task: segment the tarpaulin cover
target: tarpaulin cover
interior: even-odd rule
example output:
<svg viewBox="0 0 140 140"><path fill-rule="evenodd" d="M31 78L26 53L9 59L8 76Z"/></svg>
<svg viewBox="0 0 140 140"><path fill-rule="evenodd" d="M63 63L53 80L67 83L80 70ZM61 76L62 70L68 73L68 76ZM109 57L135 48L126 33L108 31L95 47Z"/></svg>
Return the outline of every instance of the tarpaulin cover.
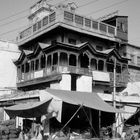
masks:
<svg viewBox="0 0 140 140"><path fill-rule="evenodd" d="M25 118L30 118L39 117L47 113L47 109L52 99L51 98L40 102L33 102L23 103L19 104L4 108L7 114L12 117L17 116Z"/></svg>
<svg viewBox="0 0 140 140"><path fill-rule="evenodd" d="M50 88L46 89L46 91L55 96L59 98L64 102L66 102L70 104L79 105L81 105L94 109L106 112L118 113L122 113L125 111L118 109L117 109L107 103L100 98L96 93L89 92L85 92L71 91L63 90L49 89Z"/></svg>

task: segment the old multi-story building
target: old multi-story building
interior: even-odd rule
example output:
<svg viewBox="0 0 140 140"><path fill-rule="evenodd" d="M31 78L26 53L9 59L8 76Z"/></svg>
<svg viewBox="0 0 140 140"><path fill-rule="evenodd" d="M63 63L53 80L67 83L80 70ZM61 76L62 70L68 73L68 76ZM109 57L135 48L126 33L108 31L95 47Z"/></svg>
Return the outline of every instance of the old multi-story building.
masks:
<svg viewBox="0 0 140 140"><path fill-rule="evenodd" d="M129 76L128 71L128 59L121 55L120 51L123 45L127 43L128 39L127 28L127 16L116 16L112 19L100 22L84 16L80 15L75 12L75 8L69 5L65 5L61 4L55 7L47 4L46 1L40 1L30 8L31 12L28 18L30 24L28 28L19 33L18 42L19 49L21 50L21 54L19 58L15 63L16 64L18 73L17 78L17 89L22 91L26 91L26 93L42 90L49 88L53 89L73 91L82 92L82 91L89 92L92 94L98 93L102 93L104 95L108 93L111 97L113 92L119 92L126 88ZM97 127L97 131L99 129L97 125L93 127ZM99 118L99 114L95 117Z"/></svg>
<svg viewBox="0 0 140 140"><path fill-rule="evenodd" d="M120 92L126 88L129 79L128 66L128 59L125 54L125 49L128 42L128 21L127 16L115 16L100 22L76 13L74 8L69 5L65 5L61 4L55 7L48 5L45 0L41 0L30 8L31 12L28 18L29 20L29 27L19 33L18 40L18 46L21 51L21 54L19 58L15 63L17 67L17 89L26 92L27 94L31 92L47 89L48 88L62 90L75 91L79 92L80 91L90 92L92 94L97 93L101 93L100 97L104 98L104 95L109 95L111 98L113 92ZM107 99L106 101L111 101Z"/></svg>
<svg viewBox="0 0 140 140"><path fill-rule="evenodd" d="M112 93L113 89L113 76L114 64L116 64L116 84L116 88L118 92L125 88L128 80L127 65L128 60L120 55L117 50L122 42L127 42L127 17L116 17L115 19L117 24L114 25L114 20L112 25L108 23L95 21L95 20L76 14L74 10L67 7L68 6L60 5L57 8L52 10L50 6L46 8L45 5L33 12L29 17L31 23L33 24L19 34L19 48L22 52L20 57L16 64L18 68L18 80L17 85L18 89L25 90L30 90L44 88L49 87L54 88L71 90L80 91L100 92L107 93ZM39 18L40 13L44 13L44 10L47 11L47 14L43 14ZM125 31L120 28L125 25ZM119 24L122 20L125 24ZM32 12L34 7L32 7L31 10Z"/></svg>

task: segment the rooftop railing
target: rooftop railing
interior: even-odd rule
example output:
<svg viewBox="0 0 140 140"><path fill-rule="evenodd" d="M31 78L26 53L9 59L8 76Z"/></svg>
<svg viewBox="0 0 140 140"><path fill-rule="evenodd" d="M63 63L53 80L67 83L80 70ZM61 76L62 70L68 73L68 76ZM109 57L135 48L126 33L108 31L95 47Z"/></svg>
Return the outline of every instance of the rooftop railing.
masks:
<svg viewBox="0 0 140 140"><path fill-rule="evenodd" d="M58 10L54 12L53 12L47 16L46 16L41 20L28 27L28 28L19 33L19 42L30 37L34 35L41 35L39 34L42 30L43 31L42 34L44 33L44 29L45 29L49 28L52 24L57 23L64 23L68 25L72 25L74 27L85 29L85 30L90 32L97 33L104 35L107 35L109 37L114 37L116 34L116 27L106 24L105 23L94 20L93 19L78 15L78 14L73 13L69 11Z"/></svg>

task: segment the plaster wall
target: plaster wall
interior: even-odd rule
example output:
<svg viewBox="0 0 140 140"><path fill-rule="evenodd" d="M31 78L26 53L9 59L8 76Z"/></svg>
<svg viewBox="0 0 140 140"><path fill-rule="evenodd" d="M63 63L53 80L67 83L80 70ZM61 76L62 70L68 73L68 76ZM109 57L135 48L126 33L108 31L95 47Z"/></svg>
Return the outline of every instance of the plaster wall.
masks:
<svg viewBox="0 0 140 140"><path fill-rule="evenodd" d="M50 88L55 89L67 90L71 90L71 75L69 74L62 74L62 80L60 82L56 83L52 83L50 84Z"/></svg>
<svg viewBox="0 0 140 140"><path fill-rule="evenodd" d="M17 73L17 69L14 63L13 62L18 59L18 58L20 54L20 53L16 44L11 43L4 41L0 41L0 69L0 95L7 94L11 93L11 88L16 88L16 83Z"/></svg>
<svg viewBox="0 0 140 140"><path fill-rule="evenodd" d="M83 91L88 92L92 92L92 77L88 76L81 76L77 78L77 88L76 86L77 90L78 91Z"/></svg>

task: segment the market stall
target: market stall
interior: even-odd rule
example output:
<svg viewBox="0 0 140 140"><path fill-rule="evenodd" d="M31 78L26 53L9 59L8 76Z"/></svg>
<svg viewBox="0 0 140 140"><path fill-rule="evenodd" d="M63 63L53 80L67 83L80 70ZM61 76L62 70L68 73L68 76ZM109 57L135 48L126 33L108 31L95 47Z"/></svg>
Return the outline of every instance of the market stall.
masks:
<svg viewBox="0 0 140 140"><path fill-rule="evenodd" d="M61 90L51 89L48 89L40 91L40 94L43 94L44 101L39 102L35 103L21 104L5 108L5 111L11 116L18 116L28 118L40 117L40 122L42 122L43 123L44 132L47 136L49 136L54 139L62 137L64 138L75 139L75 138L82 139L87 139L95 137L99 137L100 135L99 131L101 130L102 125L107 126L112 124L114 120L112 119L115 115L115 113L120 113L124 112L124 111L117 109L111 106L105 102L95 93L85 92L71 91ZM100 120L104 117L104 122ZM44 126L45 125L47 125L47 127ZM111 121L111 123L108 122Z"/></svg>

